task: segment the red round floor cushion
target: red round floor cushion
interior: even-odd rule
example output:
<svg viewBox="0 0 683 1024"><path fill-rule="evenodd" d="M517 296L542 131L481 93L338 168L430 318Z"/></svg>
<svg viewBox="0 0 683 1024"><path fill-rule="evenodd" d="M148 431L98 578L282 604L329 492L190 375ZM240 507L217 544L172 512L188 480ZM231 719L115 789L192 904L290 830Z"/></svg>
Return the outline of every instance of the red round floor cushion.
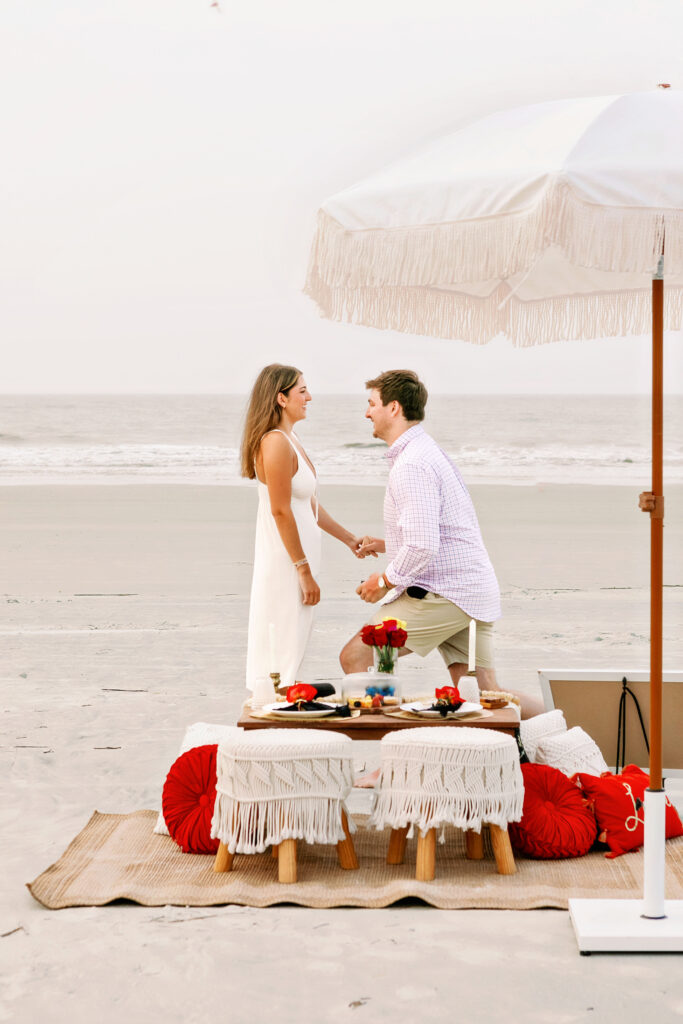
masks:
<svg viewBox="0 0 683 1024"><path fill-rule="evenodd" d="M173 764L167 776L162 793L162 811L170 835L185 853L196 853L211 854L216 853L219 843L218 839L212 839L210 834L216 793L216 764L217 744L209 744L193 748L181 755Z"/></svg>
<svg viewBox="0 0 683 1024"><path fill-rule="evenodd" d="M509 823L508 830L512 846L529 857L541 859L558 859L582 856L589 851L597 835L597 826L594 814L584 803L579 789L560 771L550 766L532 763L525 763L520 765L524 779L524 797L522 818L519 823Z"/></svg>

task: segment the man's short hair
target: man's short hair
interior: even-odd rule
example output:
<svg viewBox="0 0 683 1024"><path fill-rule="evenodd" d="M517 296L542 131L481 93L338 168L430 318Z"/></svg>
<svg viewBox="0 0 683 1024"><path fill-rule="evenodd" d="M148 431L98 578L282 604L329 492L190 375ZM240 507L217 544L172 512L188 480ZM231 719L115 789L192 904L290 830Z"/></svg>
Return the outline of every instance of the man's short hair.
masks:
<svg viewBox="0 0 683 1024"><path fill-rule="evenodd" d="M365 387L370 390L374 389L378 391L383 405L386 405L393 401L398 401L401 406L406 420L411 421L423 421L425 414L425 408L428 396L428 391L415 372L408 370L390 370L382 373L374 379L366 381Z"/></svg>

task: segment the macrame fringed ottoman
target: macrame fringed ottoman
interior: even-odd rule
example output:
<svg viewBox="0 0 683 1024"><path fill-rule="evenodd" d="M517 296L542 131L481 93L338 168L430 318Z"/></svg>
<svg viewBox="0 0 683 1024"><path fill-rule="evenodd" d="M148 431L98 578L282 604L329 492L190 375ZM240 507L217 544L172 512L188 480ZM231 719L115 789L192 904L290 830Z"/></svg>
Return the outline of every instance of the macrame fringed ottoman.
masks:
<svg viewBox="0 0 683 1024"><path fill-rule="evenodd" d="M217 872L231 871L235 854L263 853L270 845L278 859L278 874L280 883L292 883L297 881L296 843L302 839L309 843L336 844L340 867L354 870L358 865L350 832L345 801L353 784L352 739L336 733L297 728L293 729L247 731L219 745L217 756L217 789L211 835L220 841L214 867Z"/></svg>
<svg viewBox="0 0 683 1024"><path fill-rule="evenodd" d="M391 826L387 864L403 863L409 828L418 827L416 878L422 881L433 880L435 872L436 829L447 823L465 831L468 859L483 859L482 827L488 824L497 868L499 874L513 874L516 869L507 829L508 822L519 821L522 815L524 790L517 745L513 738L493 730L446 726L410 729L385 736L381 742L381 778L370 823L378 829Z"/></svg>

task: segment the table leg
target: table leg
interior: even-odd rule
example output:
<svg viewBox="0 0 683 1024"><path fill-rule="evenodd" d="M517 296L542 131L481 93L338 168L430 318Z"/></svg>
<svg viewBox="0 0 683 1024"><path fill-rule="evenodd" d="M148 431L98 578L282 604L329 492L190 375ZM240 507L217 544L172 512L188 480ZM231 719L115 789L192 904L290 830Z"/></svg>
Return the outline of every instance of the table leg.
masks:
<svg viewBox="0 0 683 1024"><path fill-rule="evenodd" d="M273 844L271 848L271 854L272 858L277 859L278 855L278 849L279 849L277 844Z"/></svg>
<svg viewBox="0 0 683 1024"><path fill-rule="evenodd" d="M214 872L228 872L232 870L234 855L229 852L227 846L222 842L220 842L214 863Z"/></svg>
<svg viewBox="0 0 683 1024"><path fill-rule="evenodd" d="M386 862L389 865L399 865L404 862L406 843L407 840L408 826L403 828L391 830Z"/></svg>
<svg viewBox="0 0 683 1024"><path fill-rule="evenodd" d="M285 839L279 844L278 853L278 870L279 882L283 884L291 884L297 882L297 841L294 839Z"/></svg>
<svg viewBox="0 0 683 1024"><path fill-rule="evenodd" d="M424 836L421 831L418 832L416 870L416 879L422 881L430 881L434 879L435 871L436 829L430 829Z"/></svg>
<svg viewBox="0 0 683 1024"><path fill-rule="evenodd" d="M349 870L358 869L359 866L352 838L348 826L348 822L346 813L342 811L342 825L345 835L345 839L337 842L337 852L339 864L342 869Z"/></svg>
<svg viewBox="0 0 683 1024"><path fill-rule="evenodd" d="M507 828L501 828L495 825L491 824L490 831L492 846L498 873L505 875L510 875L516 873L516 866Z"/></svg>
<svg viewBox="0 0 683 1024"><path fill-rule="evenodd" d="M480 860L484 858L483 839L483 832L477 832L473 830L466 830L465 834L466 848L466 855L467 859Z"/></svg>

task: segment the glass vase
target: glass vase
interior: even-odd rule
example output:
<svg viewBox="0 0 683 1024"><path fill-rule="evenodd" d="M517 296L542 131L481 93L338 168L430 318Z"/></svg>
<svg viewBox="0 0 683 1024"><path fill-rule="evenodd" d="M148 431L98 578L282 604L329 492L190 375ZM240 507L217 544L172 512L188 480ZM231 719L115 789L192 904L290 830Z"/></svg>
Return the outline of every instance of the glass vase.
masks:
<svg viewBox="0 0 683 1024"><path fill-rule="evenodd" d="M397 648L388 645L380 647L373 647L373 665L375 673L386 675L390 675L394 673L396 668L399 652Z"/></svg>

